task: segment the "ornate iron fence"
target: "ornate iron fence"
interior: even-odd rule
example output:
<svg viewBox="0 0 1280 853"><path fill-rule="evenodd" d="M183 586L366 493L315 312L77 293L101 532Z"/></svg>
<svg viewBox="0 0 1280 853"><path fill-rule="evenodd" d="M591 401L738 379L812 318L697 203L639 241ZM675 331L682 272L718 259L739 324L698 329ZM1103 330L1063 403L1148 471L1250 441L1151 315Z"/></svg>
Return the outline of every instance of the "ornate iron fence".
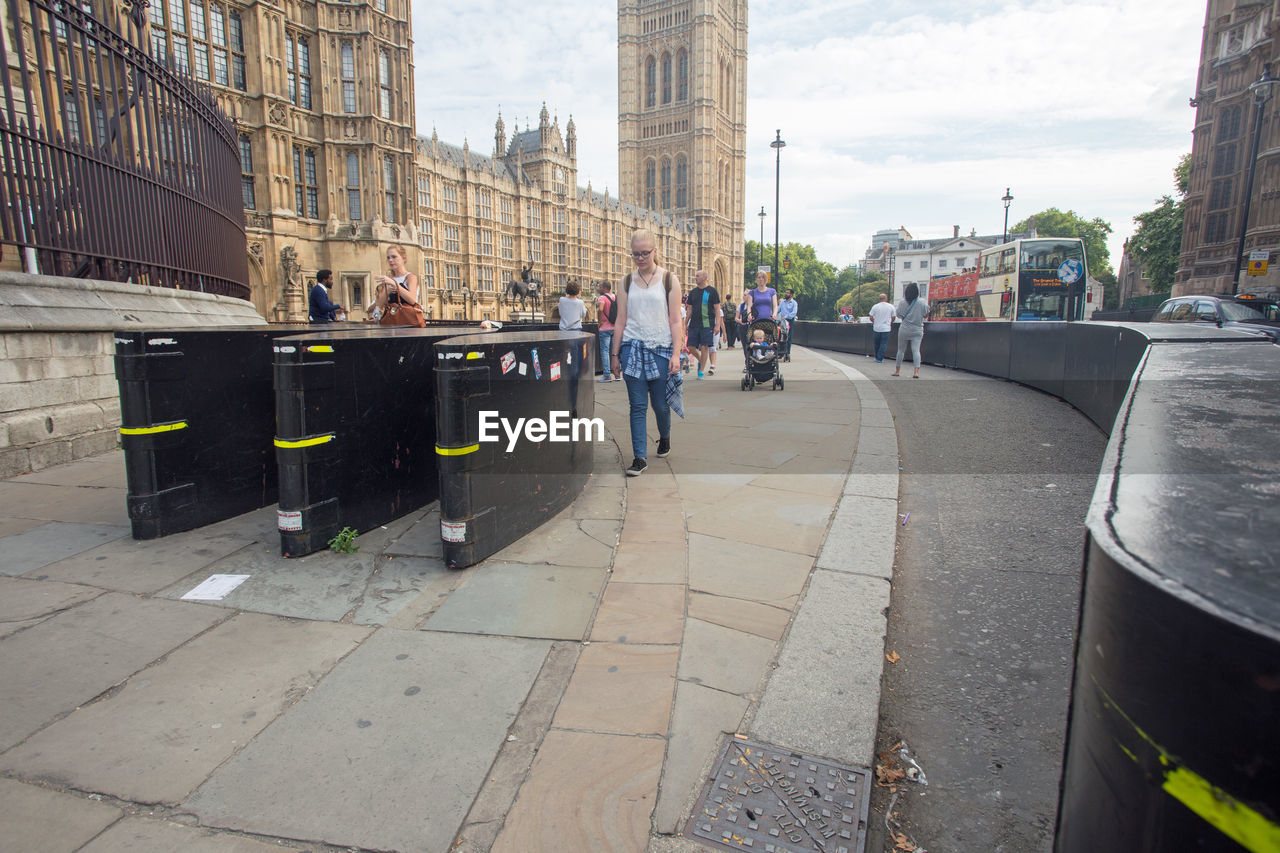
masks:
<svg viewBox="0 0 1280 853"><path fill-rule="evenodd" d="M86 0L0 0L8 6L0 43L5 103L0 119L0 241L34 255L41 273L131 282L250 298L237 136L206 88L149 57L140 39L146 0L135 0L123 26L133 37L121 35Z"/></svg>

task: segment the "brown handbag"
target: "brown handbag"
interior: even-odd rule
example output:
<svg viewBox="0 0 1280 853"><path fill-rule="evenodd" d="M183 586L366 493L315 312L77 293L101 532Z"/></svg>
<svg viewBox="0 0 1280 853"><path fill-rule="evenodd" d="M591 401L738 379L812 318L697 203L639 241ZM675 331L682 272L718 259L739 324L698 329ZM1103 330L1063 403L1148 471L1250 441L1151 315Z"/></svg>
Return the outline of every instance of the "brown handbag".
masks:
<svg viewBox="0 0 1280 853"><path fill-rule="evenodd" d="M417 304L409 304L399 301L389 303L384 312L379 324L389 326L406 326L420 328L424 328L426 324L422 308Z"/></svg>

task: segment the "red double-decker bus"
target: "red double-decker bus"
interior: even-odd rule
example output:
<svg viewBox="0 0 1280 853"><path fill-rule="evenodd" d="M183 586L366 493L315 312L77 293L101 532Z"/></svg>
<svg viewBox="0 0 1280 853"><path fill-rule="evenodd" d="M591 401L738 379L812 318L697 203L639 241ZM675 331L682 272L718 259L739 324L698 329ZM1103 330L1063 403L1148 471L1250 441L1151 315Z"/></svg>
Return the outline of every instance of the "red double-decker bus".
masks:
<svg viewBox="0 0 1280 853"><path fill-rule="evenodd" d="M1084 320L1088 301L1087 275L1083 242L1078 238L1036 238L1015 240L985 249L980 253L977 267L970 271L931 281L927 297L930 307L929 319L937 321L1042 320Z"/></svg>

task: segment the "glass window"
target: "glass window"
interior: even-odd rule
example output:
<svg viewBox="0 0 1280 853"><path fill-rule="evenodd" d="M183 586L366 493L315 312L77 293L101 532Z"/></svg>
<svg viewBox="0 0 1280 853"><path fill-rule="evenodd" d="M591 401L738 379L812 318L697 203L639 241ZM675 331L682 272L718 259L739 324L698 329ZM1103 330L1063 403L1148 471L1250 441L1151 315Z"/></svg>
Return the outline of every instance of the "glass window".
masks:
<svg viewBox="0 0 1280 853"><path fill-rule="evenodd" d="M205 80L210 79L210 70L208 50L207 46L201 42L197 42L193 44L194 67L194 73L197 78Z"/></svg>
<svg viewBox="0 0 1280 853"><path fill-rule="evenodd" d="M422 218L419 225L420 243L423 248L433 248L433 223L428 219Z"/></svg>
<svg viewBox="0 0 1280 853"><path fill-rule="evenodd" d="M657 65L656 61L652 56L646 61L645 74L645 106L650 109L656 105Z"/></svg>
<svg viewBox="0 0 1280 853"><path fill-rule="evenodd" d="M687 188L688 182L688 170L686 161L683 157L677 160L676 177L676 208L685 208L688 204Z"/></svg>
<svg viewBox="0 0 1280 853"><path fill-rule="evenodd" d="M360 167L358 154L352 152L347 154L346 161L347 181L348 215L351 220L356 221L362 218L360 187Z"/></svg>
<svg viewBox="0 0 1280 853"><path fill-rule="evenodd" d="M242 173L248 173L254 172L251 142L249 137L246 133L239 136L239 148Z"/></svg>
<svg viewBox="0 0 1280 853"><path fill-rule="evenodd" d="M653 161L648 161L645 166L645 204L646 208L653 209L655 206L656 193L655 195L655 174L656 168Z"/></svg>
<svg viewBox="0 0 1280 853"><path fill-rule="evenodd" d="M341 45L341 66L343 113L356 113L356 91L354 65L354 49L352 43L344 41Z"/></svg>
<svg viewBox="0 0 1280 853"><path fill-rule="evenodd" d="M174 36L173 40L174 56L174 67L180 72L186 74L191 74L191 69L188 39L182 36Z"/></svg>
<svg viewBox="0 0 1280 853"><path fill-rule="evenodd" d="M661 60L662 70L662 103L667 104L671 102L672 90L672 62L670 54L664 53Z"/></svg>
<svg viewBox="0 0 1280 853"><path fill-rule="evenodd" d="M215 4L210 6L209 10L210 14L210 32L209 37L211 42L216 46L226 47L225 24L225 20L223 10L220 5Z"/></svg>
<svg viewBox="0 0 1280 853"><path fill-rule="evenodd" d="M388 52L384 50L379 53L380 116L385 119L391 119L392 115L391 100L391 81L390 56Z"/></svg>
<svg viewBox="0 0 1280 853"><path fill-rule="evenodd" d="M678 101L684 101L688 99L689 79L689 70L688 55L686 51L682 49L678 54Z"/></svg>
<svg viewBox="0 0 1280 853"><path fill-rule="evenodd" d="M191 34L195 39L206 39L205 18L205 12L202 0L192 0L190 6L191 16Z"/></svg>
<svg viewBox="0 0 1280 853"><path fill-rule="evenodd" d="M670 160L664 159L661 165L660 177L661 193L661 209L665 210L671 208L671 164Z"/></svg>
<svg viewBox="0 0 1280 853"><path fill-rule="evenodd" d="M183 0L175 0L170 7L169 10L171 21L171 27L174 32L183 33L186 31L186 15Z"/></svg>
<svg viewBox="0 0 1280 853"><path fill-rule="evenodd" d="M384 212L383 218L385 222L396 222L396 199L397 179L394 158L388 155L383 161Z"/></svg>
<svg viewBox="0 0 1280 853"><path fill-rule="evenodd" d="M214 81L219 84L224 85L229 85L228 60L228 53L224 50L216 47L213 52L213 59Z"/></svg>
<svg viewBox="0 0 1280 853"><path fill-rule="evenodd" d="M426 209L431 208L431 191L430 176L426 173L420 173L417 179L417 203L419 208Z"/></svg>

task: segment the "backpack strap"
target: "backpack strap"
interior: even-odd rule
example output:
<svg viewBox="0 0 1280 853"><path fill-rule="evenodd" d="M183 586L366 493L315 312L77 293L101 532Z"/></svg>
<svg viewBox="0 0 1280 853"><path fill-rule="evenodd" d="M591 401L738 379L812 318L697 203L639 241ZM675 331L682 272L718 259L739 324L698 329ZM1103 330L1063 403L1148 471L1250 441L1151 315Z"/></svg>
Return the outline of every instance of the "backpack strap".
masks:
<svg viewBox="0 0 1280 853"><path fill-rule="evenodd" d="M672 287L672 273L668 270L664 270L664 276L663 280L665 289L667 294L670 294Z"/></svg>

